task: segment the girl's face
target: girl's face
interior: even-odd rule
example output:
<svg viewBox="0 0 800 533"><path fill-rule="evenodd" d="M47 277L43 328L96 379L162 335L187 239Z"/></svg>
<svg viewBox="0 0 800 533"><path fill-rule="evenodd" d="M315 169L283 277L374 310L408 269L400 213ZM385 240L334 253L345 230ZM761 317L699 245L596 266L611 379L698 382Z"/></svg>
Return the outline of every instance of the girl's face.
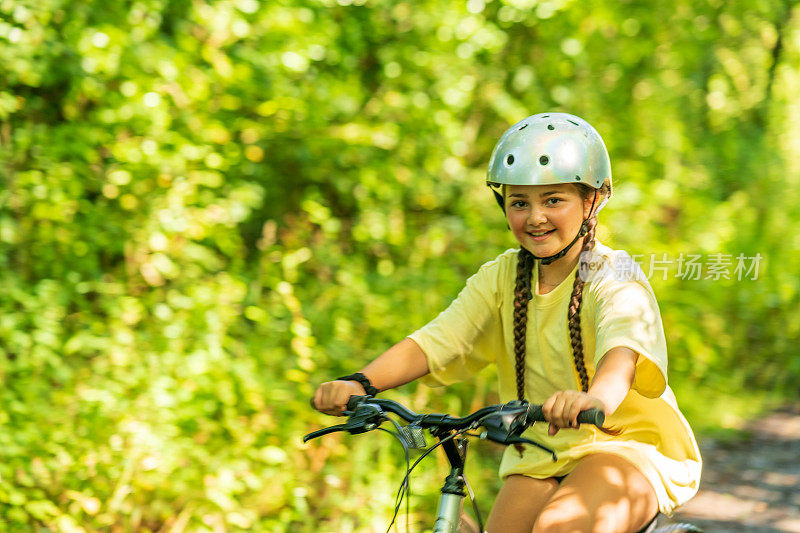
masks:
<svg viewBox="0 0 800 533"><path fill-rule="evenodd" d="M571 184L556 184L554 185L506 185L505 190L505 210L510 229L518 242L535 256L544 257L556 254L569 244L576 236L584 219L589 215L593 198L583 199L577 187Z"/></svg>

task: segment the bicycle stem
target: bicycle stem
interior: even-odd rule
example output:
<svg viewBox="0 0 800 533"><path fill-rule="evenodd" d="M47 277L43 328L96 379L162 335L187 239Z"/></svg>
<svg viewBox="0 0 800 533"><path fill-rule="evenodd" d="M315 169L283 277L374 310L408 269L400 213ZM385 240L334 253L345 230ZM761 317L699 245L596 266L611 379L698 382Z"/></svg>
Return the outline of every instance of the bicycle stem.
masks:
<svg viewBox="0 0 800 533"><path fill-rule="evenodd" d="M446 436L437 435L442 443L443 448L451 466L451 470L441 490L441 495L436 520L433 531L435 533L457 533L463 502L466 495L464 475L465 457L467 452L468 440L462 437L445 440Z"/></svg>

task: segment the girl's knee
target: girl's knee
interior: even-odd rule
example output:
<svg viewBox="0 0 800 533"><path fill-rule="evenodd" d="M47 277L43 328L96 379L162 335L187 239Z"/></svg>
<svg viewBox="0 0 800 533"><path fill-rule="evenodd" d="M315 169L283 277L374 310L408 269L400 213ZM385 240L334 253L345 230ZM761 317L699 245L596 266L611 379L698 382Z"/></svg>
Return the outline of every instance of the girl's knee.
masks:
<svg viewBox="0 0 800 533"><path fill-rule="evenodd" d="M548 532L559 533L566 533L589 532L593 531L593 519L590 515L585 507L578 502L571 499L560 499L555 501L551 501L541 512L533 528L533 533L541 533Z"/></svg>
<svg viewBox="0 0 800 533"><path fill-rule="evenodd" d="M519 475L512 475L506 481L500 491L487 521L487 532L492 533L530 533L534 523L540 511L560 485L553 479L534 479Z"/></svg>
<svg viewBox="0 0 800 533"><path fill-rule="evenodd" d="M579 498L555 498L541 512L533 528L533 533L553 532L558 533L618 533L632 531L636 531L641 528L633 527L640 519L625 502L614 504L607 504L592 508Z"/></svg>

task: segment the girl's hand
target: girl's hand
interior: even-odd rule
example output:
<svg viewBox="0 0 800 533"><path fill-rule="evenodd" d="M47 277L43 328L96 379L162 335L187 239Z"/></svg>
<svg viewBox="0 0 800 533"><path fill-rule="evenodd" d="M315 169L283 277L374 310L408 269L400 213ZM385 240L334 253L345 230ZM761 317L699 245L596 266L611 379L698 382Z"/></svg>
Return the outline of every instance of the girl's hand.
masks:
<svg viewBox="0 0 800 533"><path fill-rule="evenodd" d="M353 381L337 381L322 383L316 391L311 403L314 408L326 414L340 416L345 409L348 399L352 396L357 395L359 396L366 395L366 392L360 383Z"/></svg>
<svg viewBox="0 0 800 533"><path fill-rule="evenodd" d="M590 408L595 408L605 412L605 406L602 401L581 391L569 390L555 392L551 397L547 399L543 405L543 413L546 420L550 423L548 432L551 436L556 434L561 428L578 428L577 418L579 413Z"/></svg>

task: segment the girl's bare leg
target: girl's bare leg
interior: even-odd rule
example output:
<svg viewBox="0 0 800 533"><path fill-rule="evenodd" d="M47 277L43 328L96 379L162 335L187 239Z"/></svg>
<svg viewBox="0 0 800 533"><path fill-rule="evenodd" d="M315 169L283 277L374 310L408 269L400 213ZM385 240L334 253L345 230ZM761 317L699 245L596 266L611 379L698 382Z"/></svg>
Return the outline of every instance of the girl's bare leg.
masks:
<svg viewBox="0 0 800 533"><path fill-rule="evenodd" d="M582 459L578 465L563 481L542 510L532 530L536 533L546 532L617 533L636 532L643 528L658 512L658 503L654 489L642 473L626 460L618 456L609 454L593 454Z"/></svg>
<svg viewBox="0 0 800 533"><path fill-rule="evenodd" d="M487 533L530 533L540 512L559 486L558 482L552 478L544 479L536 479L520 475L511 475L505 481L496 499L487 521L486 528Z"/></svg>

